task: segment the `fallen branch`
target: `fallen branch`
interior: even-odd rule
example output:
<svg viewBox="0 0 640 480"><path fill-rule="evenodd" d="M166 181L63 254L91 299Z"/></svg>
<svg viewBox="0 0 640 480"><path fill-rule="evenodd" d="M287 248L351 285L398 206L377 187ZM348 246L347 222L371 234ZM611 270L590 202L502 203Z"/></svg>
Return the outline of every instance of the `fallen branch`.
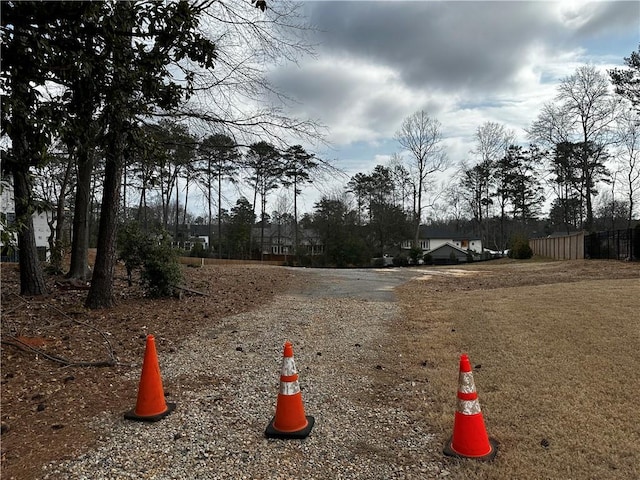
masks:
<svg viewBox="0 0 640 480"><path fill-rule="evenodd" d="M99 367L121 365L118 361L113 348L107 336L103 331L88 323L80 321L71 317L54 305L44 304L61 315L71 322L85 327L96 332L102 337L105 344L108 355L110 359L108 361L100 362L76 362L60 357L54 355L50 355L25 343L14 337L9 336L9 338L13 339L36 353L40 354L53 361L69 366L95 366ZM15 296L28 305L30 305L28 301L19 295L13 294ZM6 343L9 345L17 346L16 344Z"/></svg>
<svg viewBox="0 0 640 480"><path fill-rule="evenodd" d="M89 290L91 285L86 282L82 282L74 279L69 279L71 280L59 281L55 282L56 287L61 290Z"/></svg>
<svg viewBox="0 0 640 480"><path fill-rule="evenodd" d="M5 338L0 342L4 345L12 346L21 350L33 353L40 355L47 359L66 366L77 367L109 367L118 365L118 363L113 359L105 361L89 362L83 361L76 361L55 355L49 354L24 342L13 336L4 336Z"/></svg>
<svg viewBox="0 0 640 480"><path fill-rule="evenodd" d="M191 293L202 296L209 296L209 294L191 289L184 286L176 285L170 285L174 288Z"/></svg>

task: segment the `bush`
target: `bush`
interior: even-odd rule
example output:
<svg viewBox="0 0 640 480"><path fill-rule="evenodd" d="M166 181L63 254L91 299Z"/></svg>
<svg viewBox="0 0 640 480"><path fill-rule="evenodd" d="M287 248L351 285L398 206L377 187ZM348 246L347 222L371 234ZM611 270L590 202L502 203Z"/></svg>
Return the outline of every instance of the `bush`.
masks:
<svg viewBox="0 0 640 480"><path fill-rule="evenodd" d="M209 256L207 251L206 253L202 242L196 242L192 247L190 252L189 255L191 257L202 258L206 258Z"/></svg>
<svg viewBox="0 0 640 480"><path fill-rule="evenodd" d="M312 257L309 255L300 255L298 258L297 262L298 266L305 267L311 267L313 264Z"/></svg>
<svg viewBox="0 0 640 480"><path fill-rule="evenodd" d="M418 265L419 264L419 260L423 259L423 252L421 248L413 247L412 246L409 253L409 257L412 261L414 265Z"/></svg>
<svg viewBox="0 0 640 480"><path fill-rule="evenodd" d="M146 250L149 248L149 240L148 236L144 234L136 222L131 222L122 226L118 232L118 260L123 261L127 272L129 286L132 286L132 274L134 270L141 267Z"/></svg>
<svg viewBox="0 0 640 480"><path fill-rule="evenodd" d="M141 282L147 294L153 297L164 297L174 295L174 286L182 282L182 271L177 259L176 253L168 245L166 232L149 234L142 231L137 223L131 222L120 229L118 241L118 258L124 262L127 270L129 285L132 285L132 272L137 269L141 269Z"/></svg>
<svg viewBox="0 0 640 480"><path fill-rule="evenodd" d="M393 265L397 267L405 267L409 265L409 259L407 256L403 255L398 255L393 257Z"/></svg>
<svg viewBox="0 0 640 480"><path fill-rule="evenodd" d="M147 293L153 297L163 297L172 296L175 290L175 286L182 282L182 271L177 259L175 252L165 242L158 244L153 244L146 253L143 263L141 275L142 283Z"/></svg>
<svg viewBox="0 0 640 480"><path fill-rule="evenodd" d="M511 247L508 254L508 258L519 259L529 259L533 256L533 252L529 244L528 238L523 236L517 236L511 239Z"/></svg>
<svg viewBox="0 0 640 480"><path fill-rule="evenodd" d="M380 257L377 257L373 259L372 263L373 267L378 268L382 268L385 266L384 262L384 258Z"/></svg>

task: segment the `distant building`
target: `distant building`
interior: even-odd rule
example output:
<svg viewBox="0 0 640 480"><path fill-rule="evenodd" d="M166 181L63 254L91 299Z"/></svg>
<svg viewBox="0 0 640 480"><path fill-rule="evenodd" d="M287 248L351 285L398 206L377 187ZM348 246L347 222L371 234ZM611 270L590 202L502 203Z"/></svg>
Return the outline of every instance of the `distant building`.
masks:
<svg viewBox="0 0 640 480"><path fill-rule="evenodd" d="M293 225L287 224L266 224L264 228L264 242L261 253L267 255L284 256L293 255L295 251L295 238ZM205 224L180 224L178 230L178 235L175 234L175 225L171 225L167 228L173 237L172 246L189 250L197 244L201 244L206 251L209 247L209 227ZM299 228L298 233L298 254L303 255L321 255L324 251L324 247L318 235L314 230ZM262 234L261 226L258 222L252 228L252 245L259 250ZM218 239L218 225L214 223L211 227L212 239L212 245L215 249Z"/></svg>
<svg viewBox="0 0 640 480"><path fill-rule="evenodd" d="M295 237L294 226L288 223L286 224L273 224L265 225L264 232L264 244L262 250L262 254L267 254L287 256L295 253ZM324 247L319 236L314 230L298 228L298 254L314 256L324 253ZM256 245L259 245L261 238L261 227L258 225L253 228L252 234Z"/></svg>
<svg viewBox="0 0 640 480"><path fill-rule="evenodd" d="M423 254L427 254L438 249L445 245L449 245L465 252L470 251L478 255L483 254L483 247L482 240L478 236L467 234L462 234L428 226L420 226L418 246L422 249ZM413 240L405 240L402 244L402 250L410 250L413 246Z"/></svg>
<svg viewBox="0 0 640 480"><path fill-rule="evenodd" d="M49 210L41 212L37 212L33 214L33 223L35 240L38 253L40 260L48 262L50 254L48 239L51 234L51 230L49 223L53 217L53 212ZM0 200L0 229L4 232L6 228L16 223L15 203L12 184L4 179L2 182ZM3 262L15 262L18 260L17 243L17 238L15 233L11 232L12 239L7 246L3 244L2 237L0 240L1 258ZM10 246L16 247L13 250Z"/></svg>

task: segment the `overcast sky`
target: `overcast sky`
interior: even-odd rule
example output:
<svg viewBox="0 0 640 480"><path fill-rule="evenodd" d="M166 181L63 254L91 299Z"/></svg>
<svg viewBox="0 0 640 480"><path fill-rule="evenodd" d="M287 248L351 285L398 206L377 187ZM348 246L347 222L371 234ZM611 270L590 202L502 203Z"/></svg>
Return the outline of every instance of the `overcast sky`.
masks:
<svg viewBox="0 0 640 480"><path fill-rule="evenodd" d="M472 159L470 154L476 129L486 121L498 122L515 131L518 142L527 143L526 129L536 117L542 105L553 99L559 81L583 64L592 64L601 70L623 65L623 58L638 48L640 40L640 1L585 2L568 0L559 2L481 1L304 1L304 13L314 27L317 57L303 59L299 64L279 67L271 73L270 81L298 101L288 107L294 116L316 119L328 127L328 140L333 148L317 152L346 172L348 177L338 183L343 184L356 172L370 172L375 165L386 162L392 153L402 153L394 137L404 118L422 109L441 122L450 161L455 164ZM319 195L305 191L308 199L302 210L310 211Z"/></svg>

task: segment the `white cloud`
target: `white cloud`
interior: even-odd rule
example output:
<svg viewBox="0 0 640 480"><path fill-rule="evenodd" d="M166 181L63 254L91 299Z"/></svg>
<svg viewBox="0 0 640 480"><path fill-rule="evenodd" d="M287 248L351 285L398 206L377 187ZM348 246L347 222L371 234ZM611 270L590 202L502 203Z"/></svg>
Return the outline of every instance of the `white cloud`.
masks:
<svg viewBox="0 0 640 480"><path fill-rule="evenodd" d="M308 1L303 4L310 22L317 26L317 58L304 59L300 64L274 67L269 79L276 87L297 101L286 107L293 116L319 120L329 127L328 139L334 149L318 153L324 158L332 159L347 172L347 177L335 180L338 189L357 171L369 172L377 164L386 163L393 152L401 150L392 139L403 119L418 110L424 110L441 122L448 156L453 164L469 159L476 129L486 121L498 122L515 131L518 142L527 143L525 130L537 116L543 104L554 99L559 81L587 62L603 70L621 65L622 59L638 47L638 19L640 15L640 2L585 2L579 1L543 2L355 1ZM302 202L310 209L320 194L312 189L331 190L329 183L308 188L309 199Z"/></svg>
<svg viewBox="0 0 640 480"><path fill-rule="evenodd" d="M445 102L435 94L429 94L423 90L409 88L392 68L381 64L370 63L358 58L324 55L320 60L304 63L299 67L276 71L271 75L271 80L295 99L300 99L301 103L293 105L292 112L297 115L306 114L313 118L319 118L325 123L331 126L331 136L329 140L335 145L343 145L359 141L374 143L382 137L392 136L407 112L417 108L442 109Z"/></svg>

